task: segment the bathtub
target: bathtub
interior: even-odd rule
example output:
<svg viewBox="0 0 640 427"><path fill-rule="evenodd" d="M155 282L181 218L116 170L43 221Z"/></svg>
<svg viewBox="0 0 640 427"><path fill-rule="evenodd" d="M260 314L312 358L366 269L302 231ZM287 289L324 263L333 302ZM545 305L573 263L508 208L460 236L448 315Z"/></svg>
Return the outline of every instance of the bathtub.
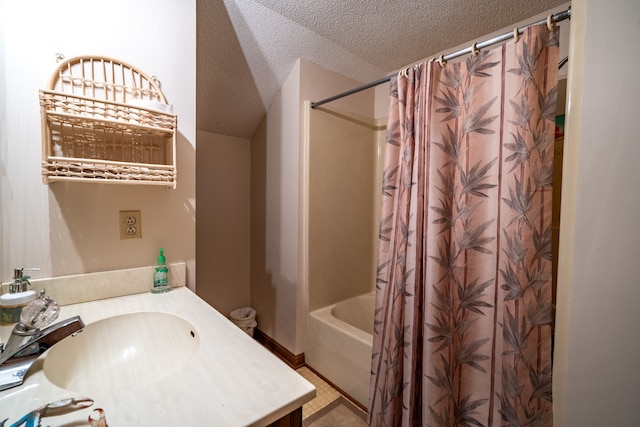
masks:
<svg viewBox="0 0 640 427"><path fill-rule="evenodd" d="M368 407L374 315L375 294L371 293L354 297L320 309L310 312L307 321L307 341L305 349L305 360L307 364L347 394L365 407Z"/></svg>

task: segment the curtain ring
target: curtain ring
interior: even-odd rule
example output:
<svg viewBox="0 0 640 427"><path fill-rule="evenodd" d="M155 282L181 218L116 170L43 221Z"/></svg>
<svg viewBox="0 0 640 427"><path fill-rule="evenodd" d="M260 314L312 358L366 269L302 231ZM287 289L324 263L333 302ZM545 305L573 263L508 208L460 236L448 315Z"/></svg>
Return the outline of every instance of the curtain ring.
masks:
<svg viewBox="0 0 640 427"><path fill-rule="evenodd" d="M513 32L514 43L518 43L520 35L518 28L516 27Z"/></svg>
<svg viewBox="0 0 640 427"><path fill-rule="evenodd" d="M438 57L438 62L441 67L444 68L447 62L448 61L444 60L444 55L440 55L439 59Z"/></svg>
<svg viewBox="0 0 640 427"><path fill-rule="evenodd" d="M550 14L547 18L547 27L549 31L553 31L553 30L555 26L555 22L553 19L552 15Z"/></svg>
<svg viewBox="0 0 640 427"><path fill-rule="evenodd" d="M477 43L473 43L471 47L471 53L473 56L477 56L480 51L477 47Z"/></svg>

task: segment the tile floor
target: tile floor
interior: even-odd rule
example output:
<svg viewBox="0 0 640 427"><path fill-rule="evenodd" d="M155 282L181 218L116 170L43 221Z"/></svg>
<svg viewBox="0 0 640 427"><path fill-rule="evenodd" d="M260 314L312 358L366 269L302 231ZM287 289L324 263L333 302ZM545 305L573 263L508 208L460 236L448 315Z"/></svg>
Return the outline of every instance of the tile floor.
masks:
<svg viewBox="0 0 640 427"><path fill-rule="evenodd" d="M303 419L308 417L317 411L328 405L340 396L339 392L312 371L306 367L301 367L296 371L316 387L316 397L307 403L303 405Z"/></svg>

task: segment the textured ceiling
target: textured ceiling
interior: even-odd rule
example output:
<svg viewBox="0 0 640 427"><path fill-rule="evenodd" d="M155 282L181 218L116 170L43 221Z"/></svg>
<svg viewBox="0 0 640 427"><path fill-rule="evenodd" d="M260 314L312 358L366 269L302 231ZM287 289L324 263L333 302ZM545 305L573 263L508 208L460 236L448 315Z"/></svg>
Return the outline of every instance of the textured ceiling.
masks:
<svg viewBox="0 0 640 427"><path fill-rule="evenodd" d="M305 58L323 67L364 83L374 80L414 62L501 29L562 4L567 0L197 0L197 130L250 138L298 58Z"/></svg>

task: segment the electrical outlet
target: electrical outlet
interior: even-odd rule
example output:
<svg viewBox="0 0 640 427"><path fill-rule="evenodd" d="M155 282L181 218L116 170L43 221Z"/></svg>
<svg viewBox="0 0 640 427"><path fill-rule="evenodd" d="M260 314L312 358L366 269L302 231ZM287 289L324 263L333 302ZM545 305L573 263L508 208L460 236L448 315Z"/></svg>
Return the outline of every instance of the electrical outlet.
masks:
<svg viewBox="0 0 640 427"><path fill-rule="evenodd" d="M140 211L119 211L119 222L120 238L121 240L128 239L136 239L142 237L141 218Z"/></svg>

